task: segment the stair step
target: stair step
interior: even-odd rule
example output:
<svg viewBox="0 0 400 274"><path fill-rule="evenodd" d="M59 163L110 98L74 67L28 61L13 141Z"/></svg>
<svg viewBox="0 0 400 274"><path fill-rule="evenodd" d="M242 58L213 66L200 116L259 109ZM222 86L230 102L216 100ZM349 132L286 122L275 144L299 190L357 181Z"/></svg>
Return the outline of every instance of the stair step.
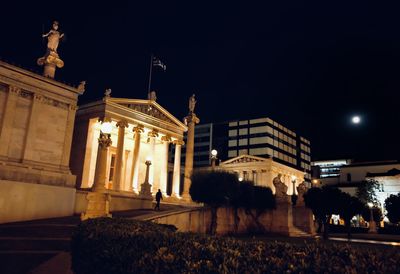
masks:
<svg viewBox="0 0 400 274"><path fill-rule="evenodd" d="M19 238L11 237L0 237L0 251L30 251L34 250L39 251L47 250L70 251L70 238L25 238L17 237Z"/></svg>
<svg viewBox="0 0 400 274"><path fill-rule="evenodd" d="M26 225L4 225L0 226L0 237L32 237L59 238L70 238L76 226L77 225L71 225L49 224L28 224Z"/></svg>

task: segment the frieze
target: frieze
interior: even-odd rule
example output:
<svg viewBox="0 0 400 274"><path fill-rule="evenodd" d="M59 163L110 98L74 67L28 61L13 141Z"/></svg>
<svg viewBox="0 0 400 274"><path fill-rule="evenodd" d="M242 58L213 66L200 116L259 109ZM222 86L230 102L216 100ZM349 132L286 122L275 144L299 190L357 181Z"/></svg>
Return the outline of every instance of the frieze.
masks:
<svg viewBox="0 0 400 274"><path fill-rule="evenodd" d="M22 90L21 89L18 95L20 96L20 97L29 99L33 97L33 93L28 91Z"/></svg>
<svg viewBox="0 0 400 274"><path fill-rule="evenodd" d="M66 103L61 102L48 97L43 97L42 102L42 103L52 106L64 109L69 110L69 105Z"/></svg>

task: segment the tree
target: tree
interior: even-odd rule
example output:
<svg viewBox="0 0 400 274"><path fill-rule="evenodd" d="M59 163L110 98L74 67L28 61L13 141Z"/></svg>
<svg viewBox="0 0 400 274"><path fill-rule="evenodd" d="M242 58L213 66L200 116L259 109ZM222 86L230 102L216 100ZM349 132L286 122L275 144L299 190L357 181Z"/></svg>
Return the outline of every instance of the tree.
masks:
<svg viewBox="0 0 400 274"><path fill-rule="evenodd" d="M211 208L211 221L209 229L209 234L215 234L217 226L217 211L219 207L230 204L235 198L238 192L239 181L235 174L224 171L205 171L201 172L194 172L191 178L192 182L189 192L193 201L206 204Z"/></svg>
<svg viewBox="0 0 400 274"><path fill-rule="evenodd" d="M328 239L328 235L329 221L332 214L339 214L340 210L340 203L339 203L342 192L337 188L333 187L325 186L321 188L310 188L304 195L305 205L312 210L313 213L319 224L318 232L320 232L322 225L324 234L323 235L324 239Z"/></svg>
<svg viewBox="0 0 400 274"><path fill-rule="evenodd" d="M387 211L387 216L391 222L395 224L399 222L400 220L400 193L396 194L398 195L391 194L385 201L385 207Z"/></svg>
<svg viewBox="0 0 400 274"><path fill-rule="evenodd" d="M252 208L252 202L254 199L254 183L251 181L243 181L239 183L238 191L237 194L231 204L233 208L234 214L234 232L237 233L239 225L240 219L238 215L238 209L240 208L244 208L247 214L248 210Z"/></svg>
<svg viewBox="0 0 400 274"><path fill-rule="evenodd" d="M369 203L377 204L378 199L377 201L376 191L379 190L379 182L373 179L369 179L362 182L361 183L357 188L356 196L366 205Z"/></svg>
<svg viewBox="0 0 400 274"><path fill-rule="evenodd" d="M339 208L339 212L340 216L344 219L346 228L347 228L347 232L348 238L351 238L351 220L354 216L358 214L362 214L365 210L366 206L361 200L348 194L348 193L341 192L339 197L340 197L338 202Z"/></svg>
<svg viewBox="0 0 400 274"><path fill-rule="evenodd" d="M268 187L257 186L253 186L254 198L248 202L249 206L247 208L246 213L250 215L256 224L259 230L260 231L264 231L264 229L263 225L259 222L259 218L262 214L268 210L273 209L277 206L276 205L275 197L273 194L272 190ZM252 210L249 210L250 208L254 210L256 214L254 214Z"/></svg>

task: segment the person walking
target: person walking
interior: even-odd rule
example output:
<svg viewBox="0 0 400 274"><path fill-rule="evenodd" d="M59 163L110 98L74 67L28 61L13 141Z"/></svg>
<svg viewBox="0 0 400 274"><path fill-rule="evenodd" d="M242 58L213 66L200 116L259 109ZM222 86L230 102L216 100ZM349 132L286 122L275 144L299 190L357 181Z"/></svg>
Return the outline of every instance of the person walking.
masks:
<svg viewBox="0 0 400 274"><path fill-rule="evenodd" d="M158 191L155 196L156 202L156 204L154 210L158 210L156 209L160 210L160 202L163 198L162 199L162 194L159 188Z"/></svg>

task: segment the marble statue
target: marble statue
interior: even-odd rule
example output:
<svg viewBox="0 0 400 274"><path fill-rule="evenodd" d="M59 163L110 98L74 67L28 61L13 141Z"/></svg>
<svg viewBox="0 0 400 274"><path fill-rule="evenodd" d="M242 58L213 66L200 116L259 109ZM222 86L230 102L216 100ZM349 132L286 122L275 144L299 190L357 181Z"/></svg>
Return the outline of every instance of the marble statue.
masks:
<svg viewBox="0 0 400 274"><path fill-rule="evenodd" d="M77 88L79 92L84 92L85 90L86 81L81 81Z"/></svg>
<svg viewBox="0 0 400 274"><path fill-rule="evenodd" d="M156 101L157 98L156 93L155 91L151 91L148 95L148 99L152 101Z"/></svg>
<svg viewBox="0 0 400 274"><path fill-rule="evenodd" d="M54 21L52 27L52 28L47 34L43 34L42 37L47 37L48 41L47 45L47 49L51 52L53 52L57 53L57 49L59 44L60 39L64 37L64 36L63 32L61 35L60 32L58 30L58 22L56 21Z"/></svg>
<svg viewBox="0 0 400 274"><path fill-rule="evenodd" d="M194 94L190 97L189 102L189 112L192 113L193 113L195 108L196 102L197 102L195 98L195 94Z"/></svg>
<svg viewBox="0 0 400 274"><path fill-rule="evenodd" d="M109 87L108 89L106 89L104 94L106 98L107 97L110 97L112 91Z"/></svg>
<svg viewBox="0 0 400 274"><path fill-rule="evenodd" d="M304 204L304 195L307 191L307 187L304 181L302 183L297 186L298 197L300 198L299 202L302 204Z"/></svg>
<svg viewBox="0 0 400 274"><path fill-rule="evenodd" d="M275 187L275 196L277 200L282 200L286 199L287 196L288 198L287 192L288 188L281 180L281 174L277 174L279 175L273 179L273 183Z"/></svg>

